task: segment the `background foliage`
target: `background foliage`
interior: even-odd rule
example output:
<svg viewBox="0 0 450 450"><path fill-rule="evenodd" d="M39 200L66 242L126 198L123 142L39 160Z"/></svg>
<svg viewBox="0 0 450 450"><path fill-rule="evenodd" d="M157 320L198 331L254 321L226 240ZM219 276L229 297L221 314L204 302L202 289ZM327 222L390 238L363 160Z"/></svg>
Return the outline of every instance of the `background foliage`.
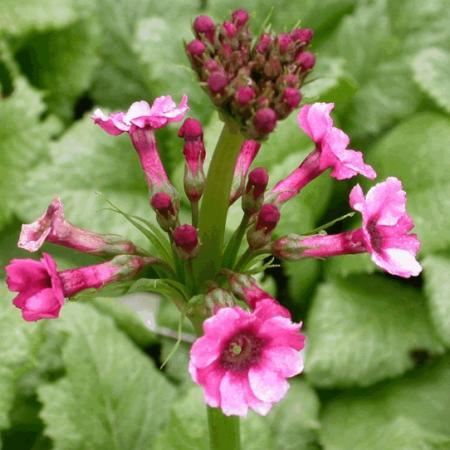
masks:
<svg viewBox="0 0 450 450"><path fill-rule="evenodd" d="M353 148L362 149L382 180L390 174L401 178L408 193L409 208L423 244L420 257L425 269L421 277L410 281L398 280L377 271L365 255L287 264L265 276L263 283L304 322L308 338L305 375L293 381L289 395L266 419L253 415L243 422L244 449L414 450L450 448L450 176L450 5L448 0L277 0L209 0L205 10L219 21L235 7L246 7L252 14L255 31L272 9L272 24L276 30L290 29L298 20L315 29L314 48L319 60L312 81L304 90L307 101L337 101L336 117L352 138ZM190 23L203 6L191 0L174 0L169 4L153 0L1 0L0 5L0 261L3 266L11 257L26 256L15 247L21 223L35 219L56 194L62 197L69 221L100 232L118 232L142 241L121 217L101 209L106 206L98 191L127 211L150 217L144 181L127 137L110 138L91 124L88 116L94 106L124 110L132 101L170 94L177 98L188 93L193 116L200 118L207 128L206 139L210 153L220 127L215 112L195 81L183 53L182 40L191 38ZM178 315L168 302L153 296L87 300L66 306L60 320L32 324L23 322L3 284L0 290L0 448L73 450L206 449L205 413L199 390L190 383L186 369L188 345L184 343L162 371L157 369L175 344L173 339L161 336L177 328ZM306 231L348 211L347 196L352 183L336 183L324 174L286 207L277 233ZM310 148L291 116L264 145L256 164L268 166L273 182L289 172ZM182 164L181 146L175 127L158 132L161 152L176 184L181 185ZM93 263L95 259L48 247L63 268ZM232 228L239 218L237 209L228 223Z"/></svg>

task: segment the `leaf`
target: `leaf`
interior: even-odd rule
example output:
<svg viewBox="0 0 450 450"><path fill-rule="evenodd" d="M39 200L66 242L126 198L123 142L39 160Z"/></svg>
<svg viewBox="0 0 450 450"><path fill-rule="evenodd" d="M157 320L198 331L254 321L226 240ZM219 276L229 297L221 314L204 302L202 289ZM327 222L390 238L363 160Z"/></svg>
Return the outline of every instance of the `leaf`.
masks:
<svg viewBox="0 0 450 450"><path fill-rule="evenodd" d="M46 434L53 439L55 450L69 450L85 449L108 450L119 449L128 450L148 448L160 427L164 424L168 417L168 409L174 393L173 389L148 359L121 333L115 327L111 319L99 314L91 306L70 304L65 306L61 326L69 334L63 351L63 357L66 367L66 376L56 383L41 387L38 392L40 401L44 404L41 416L46 425Z"/></svg>
<svg viewBox="0 0 450 450"><path fill-rule="evenodd" d="M51 119L41 122L40 117L46 110L40 94L29 86L24 78L16 78L15 83L15 88L12 94L8 97L0 100L0 196L2 200L2 206L0 210L0 226L6 223L11 217L12 213L18 209L19 193L30 172L38 162L46 158L50 136L60 127Z"/></svg>
<svg viewBox="0 0 450 450"><path fill-rule="evenodd" d="M376 272L378 269L371 259L369 253L360 253L362 254L344 255L330 258L326 260L324 266L327 277L346 277L352 274L370 274Z"/></svg>
<svg viewBox="0 0 450 450"><path fill-rule="evenodd" d="M326 449L341 450L355 449L362 450L397 450L402 449L415 450L428 449L433 450L450 448L450 431L448 425L450 418L450 409L448 399L448 393L450 389L450 360L448 354L436 363L419 369L402 378L388 382L373 388L340 394L334 399L325 404L322 414L322 422L321 441Z"/></svg>
<svg viewBox="0 0 450 450"><path fill-rule="evenodd" d="M425 282L425 292L427 296L428 303L431 319L437 332L448 347L450 346L450 259L444 256L430 255L424 259L423 264L425 268L424 274Z"/></svg>
<svg viewBox="0 0 450 450"><path fill-rule="evenodd" d="M50 110L68 120L72 119L75 100L88 88L98 61L97 57L98 37L96 24L91 20L82 20L62 29L48 31L32 35L19 50L16 56L22 69L34 86L46 92L45 98Z"/></svg>
<svg viewBox="0 0 450 450"><path fill-rule="evenodd" d="M414 367L413 351L440 353L443 349L429 321L424 300L416 290L393 280L389 280L379 276L365 276L361 275L329 281L319 286L307 319L307 330L308 342L306 356L306 371L308 378L314 385L322 387L338 387L367 386L384 379L397 376Z"/></svg>
<svg viewBox="0 0 450 450"><path fill-rule="evenodd" d="M172 405L171 412L170 421L157 438L152 450L208 450L208 433L206 415L206 406L203 400L201 391L199 387L195 386L190 389L184 396L180 398ZM241 421L241 430L242 448L246 450L258 450L262 449L269 450L275 449L270 432L264 419L251 413L249 417Z"/></svg>
<svg viewBox="0 0 450 450"><path fill-rule="evenodd" d="M379 180L383 180L389 176L397 176L402 182L408 198L407 208L416 225L415 231L422 243L422 252L432 252L447 247L450 243L450 235L448 231L448 223L450 219L450 180L448 174L448 167L450 167L450 152L445 150L450 147L450 120L445 116L434 113L420 113L396 127L386 135L369 151L368 162L376 168Z"/></svg>
<svg viewBox="0 0 450 450"><path fill-rule="evenodd" d="M313 290L319 280L321 271L321 262L314 259L306 259L301 261L289 262L283 262L283 268L288 278L288 291L292 302L296 305L301 305L303 311L304 304L310 301Z"/></svg>
<svg viewBox="0 0 450 450"><path fill-rule="evenodd" d="M64 204L67 219L74 224L98 232L123 234L126 238L136 240L137 244L145 245L146 241L140 233L127 223L125 219L116 214L99 210L105 205L94 193L100 191L117 205L142 216L152 218L153 214L148 204L144 175L140 167L136 153L127 136L112 137L96 127L87 116L72 126L61 138L51 146L50 161L45 161L22 183L22 199L17 207L23 219L31 221L40 215L55 196L60 196Z"/></svg>
<svg viewBox="0 0 450 450"><path fill-rule="evenodd" d="M34 358L37 347L41 337L41 328L40 324L25 322L22 318L19 310L12 305L11 300L13 296L7 289L3 281L0 285L0 362L0 430L7 429L10 425L9 414L14 401L16 384L19 377L29 369L34 366Z"/></svg>
<svg viewBox="0 0 450 450"><path fill-rule="evenodd" d="M317 440L320 426L319 419L319 400L314 390L303 380L293 379L290 383L290 388L287 397L277 405L273 409L269 417L276 444L276 450L310 450L318 448Z"/></svg>
<svg viewBox="0 0 450 450"><path fill-rule="evenodd" d="M415 80L423 91L427 94L441 107L450 114L450 52L437 48L428 48L419 53L414 60L412 64Z"/></svg>

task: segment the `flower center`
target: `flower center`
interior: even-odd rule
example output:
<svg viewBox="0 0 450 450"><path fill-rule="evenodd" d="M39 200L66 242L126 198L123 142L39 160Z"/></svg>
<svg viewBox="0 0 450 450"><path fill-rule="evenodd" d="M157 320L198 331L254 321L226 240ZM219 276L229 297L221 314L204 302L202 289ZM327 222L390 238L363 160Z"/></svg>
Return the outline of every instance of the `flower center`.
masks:
<svg viewBox="0 0 450 450"><path fill-rule="evenodd" d="M376 221L374 220L375 221L370 221L367 226L367 229L370 236L370 242L372 247L376 252L380 252L382 249L382 243L383 237L377 227Z"/></svg>
<svg viewBox="0 0 450 450"><path fill-rule="evenodd" d="M247 369L259 361L263 342L257 337L249 331L244 331L232 337L226 344L222 353L221 362L224 368L230 370L239 372Z"/></svg>

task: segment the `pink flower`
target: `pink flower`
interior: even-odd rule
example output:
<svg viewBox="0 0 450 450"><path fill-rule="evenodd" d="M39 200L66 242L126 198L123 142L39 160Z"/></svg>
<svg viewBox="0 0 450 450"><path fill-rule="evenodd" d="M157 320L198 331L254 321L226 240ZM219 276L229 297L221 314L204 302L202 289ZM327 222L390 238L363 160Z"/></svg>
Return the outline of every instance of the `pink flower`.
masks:
<svg viewBox="0 0 450 450"><path fill-rule="evenodd" d="M215 315L205 321L203 325L204 333L192 346L189 370L194 381L203 387L205 401L209 406L221 408L225 415L245 416L250 408L262 415L266 415L274 404L284 397L289 387L287 379L300 373L304 367L300 351L304 346L304 337L300 332L301 324L292 323L290 319L275 314L271 307L272 300L263 300L258 303L254 312L248 312L238 307L227 307L219 309Z"/></svg>
<svg viewBox="0 0 450 450"><path fill-rule="evenodd" d="M28 321L34 321L47 318L55 318L59 316L59 312L64 303L64 298L72 296L81 291L90 288L100 288L107 284L134 276L146 265L156 262L155 258L124 255L118 256L105 263L58 272L56 264L51 256L45 253L40 261L29 259L13 259L5 269L7 274L6 282L9 290L19 293L13 301L14 305L22 310L23 318Z"/></svg>
<svg viewBox="0 0 450 450"><path fill-rule="evenodd" d="M250 167L253 161L256 157L261 146L260 142L253 140L246 140L242 145L239 155L237 159L234 171L233 180L230 197L230 204L234 203L242 194L245 186L245 181Z"/></svg>
<svg viewBox="0 0 450 450"><path fill-rule="evenodd" d="M74 226L65 220L63 204L59 198L55 198L49 206L44 214L31 224L23 224L19 239L18 246L19 247L32 252L38 251L46 241L71 248L82 252L99 255L136 254L137 250L134 244L119 237L114 235L103 235L79 228Z"/></svg>
<svg viewBox="0 0 450 450"><path fill-rule="evenodd" d="M61 280L58 275L56 265L50 255L44 253L43 257L39 262L31 259L13 259L5 269L7 274L6 282L9 290L20 293L14 298L13 303L16 307L21 309L23 317L26 321L34 321L46 318L57 318L60 310L64 303L64 294Z"/></svg>
<svg viewBox="0 0 450 450"><path fill-rule="evenodd" d="M350 203L353 209L360 212L363 218L363 224L362 228L364 241L367 250L376 264L391 274L406 278L417 275L421 272L422 268L415 258L420 246L420 242L415 234L408 234L414 226L413 222L406 212L406 194L399 179L390 176L386 181L379 183L370 189L365 198L361 187L357 184L350 193Z"/></svg>
<svg viewBox="0 0 450 450"><path fill-rule="evenodd" d="M187 96L183 96L178 108L170 96L164 96L155 99L153 106L145 101L134 102L126 113L122 112L112 113L107 117L100 109L96 109L92 117L93 121L110 134L118 135L124 132L128 132L139 157L141 164L146 176L146 180L151 194L162 191L174 193L175 191L168 178L158 152L154 130L165 126L169 123L182 120L188 109L187 102Z"/></svg>
<svg viewBox="0 0 450 450"><path fill-rule="evenodd" d="M333 121L330 114L334 107L334 103L315 103L301 108L297 117L299 125L316 144L315 150L287 177L275 185L271 192L271 200L279 203L283 203L299 193L301 189L327 169L332 168L331 176L339 180L347 179L359 174L371 179L375 178L376 174L372 167L364 163L362 153L347 148L349 144L349 137L341 130L333 126Z"/></svg>

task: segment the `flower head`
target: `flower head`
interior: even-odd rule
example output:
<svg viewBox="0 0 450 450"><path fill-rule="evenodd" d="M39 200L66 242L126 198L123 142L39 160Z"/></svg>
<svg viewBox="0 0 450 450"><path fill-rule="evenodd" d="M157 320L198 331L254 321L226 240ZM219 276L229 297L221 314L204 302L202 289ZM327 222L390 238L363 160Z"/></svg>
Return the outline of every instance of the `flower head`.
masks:
<svg viewBox="0 0 450 450"><path fill-rule="evenodd" d="M50 255L44 253L43 257L39 262L31 259L13 259L6 268L7 277L6 282L9 290L18 293L13 302L16 307L22 310L23 318L28 321L34 321L46 318L55 318L59 316L60 310L64 303L64 295L62 283L58 275L56 265L54 261Z"/></svg>
<svg viewBox="0 0 450 450"><path fill-rule="evenodd" d="M216 314L203 323L204 335L192 345L189 371L194 381L203 387L205 401L209 406L221 408L225 415L245 416L250 408L262 415L266 415L274 404L283 398L289 387L287 379L300 373L304 367L300 351L304 345L304 337L300 332L301 324L292 323L289 318L277 315L271 307L272 300L261 300L253 312L248 312L238 307L226 307L218 310Z"/></svg>
<svg viewBox="0 0 450 450"><path fill-rule="evenodd" d="M420 247L420 242L415 234L408 234L414 226L413 222L406 212L406 194L399 179L390 176L386 181L379 183L370 189L365 198L361 186L355 185L350 194L350 203L353 209L362 213L363 223L362 229L365 245L373 260L376 264L391 274L407 278L418 275L422 269L416 259L416 255Z"/></svg>

